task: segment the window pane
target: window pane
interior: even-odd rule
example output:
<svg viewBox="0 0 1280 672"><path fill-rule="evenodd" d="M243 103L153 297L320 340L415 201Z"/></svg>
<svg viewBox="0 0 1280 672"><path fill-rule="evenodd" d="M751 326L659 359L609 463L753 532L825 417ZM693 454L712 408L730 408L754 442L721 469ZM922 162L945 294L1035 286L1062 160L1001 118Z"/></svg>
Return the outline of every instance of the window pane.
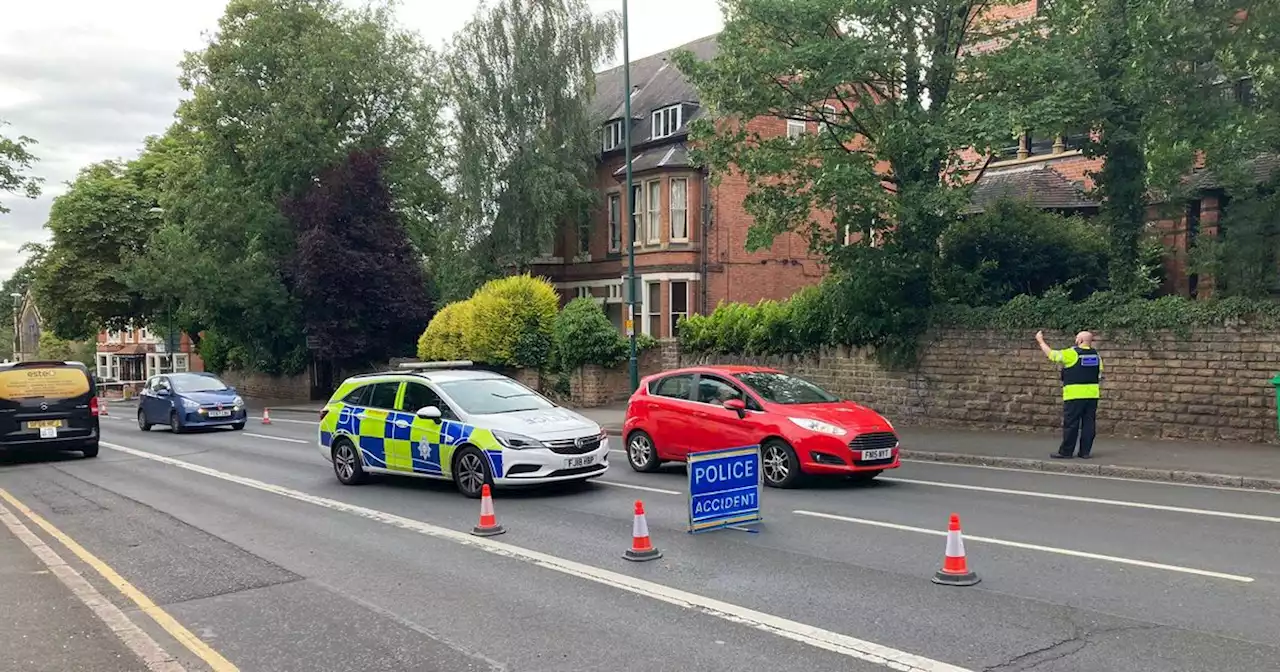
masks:
<svg viewBox="0 0 1280 672"><path fill-rule="evenodd" d="M704 376L699 380L697 392L697 402L722 405L726 401L732 399L740 399L746 401L745 394L733 386L719 379Z"/></svg>
<svg viewBox="0 0 1280 672"><path fill-rule="evenodd" d="M674 240L688 239L687 208L687 179L672 179L671 184L671 198L670 215L671 227L670 238Z"/></svg>
<svg viewBox="0 0 1280 672"><path fill-rule="evenodd" d="M659 236L661 198L661 182L655 181L648 184L649 193L648 204L648 226L647 235L650 242L658 241Z"/></svg>
<svg viewBox="0 0 1280 672"><path fill-rule="evenodd" d="M399 387L399 383L379 383L374 386L370 401L367 403L370 407L390 410L394 409L396 396Z"/></svg>
<svg viewBox="0 0 1280 672"><path fill-rule="evenodd" d="M639 185L635 185L632 190L630 223L633 240L638 243L642 238L639 225L643 218L640 213L643 209L642 187Z"/></svg>
<svg viewBox="0 0 1280 672"><path fill-rule="evenodd" d="M678 375L668 377L658 381L653 390L654 394L660 396L684 399L689 399L692 386L692 375Z"/></svg>
<svg viewBox="0 0 1280 672"><path fill-rule="evenodd" d="M682 315L687 313L688 309L688 286L686 282L670 282L670 304L672 313Z"/></svg>
<svg viewBox="0 0 1280 672"><path fill-rule="evenodd" d="M415 383L407 383L403 400L398 410L411 413L415 413L425 407L434 406L441 410L443 416L447 417L448 413L446 406L437 394L426 385Z"/></svg>
<svg viewBox="0 0 1280 672"><path fill-rule="evenodd" d="M613 194L609 196L609 250L617 250L620 246L620 221L621 207L620 203L621 199L619 194Z"/></svg>
<svg viewBox="0 0 1280 672"><path fill-rule="evenodd" d="M358 406L366 405L372 386L367 385L358 388L347 395L342 401L347 404Z"/></svg>

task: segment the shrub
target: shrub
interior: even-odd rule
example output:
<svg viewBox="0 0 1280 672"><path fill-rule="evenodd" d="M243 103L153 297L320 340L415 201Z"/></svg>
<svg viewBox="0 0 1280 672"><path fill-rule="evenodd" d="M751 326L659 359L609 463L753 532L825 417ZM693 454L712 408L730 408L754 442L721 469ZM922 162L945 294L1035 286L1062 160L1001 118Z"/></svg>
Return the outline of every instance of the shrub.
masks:
<svg viewBox="0 0 1280 672"><path fill-rule="evenodd" d="M559 306L558 293L548 281L525 274L493 280L482 286L469 301L473 304L474 320L466 340L473 359L497 365L542 369L548 362L551 353L554 325Z"/></svg>
<svg viewBox="0 0 1280 672"><path fill-rule="evenodd" d="M444 361L464 359L471 357L471 352L466 339L473 330L475 316L474 305L468 300L448 304L436 313L419 339L417 350L418 357L425 361Z"/></svg>
<svg viewBox="0 0 1280 672"><path fill-rule="evenodd" d="M1083 219L1045 212L1026 204L1006 200L997 202L983 214L956 222L945 231L940 240L941 263L937 282L941 298L968 305L997 305L1020 295L1040 296L1054 287L1068 288L1072 298L1079 300L1107 287L1108 247L1106 235L1099 227Z"/></svg>
<svg viewBox="0 0 1280 672"><path fill-rule="evenodd" d="M825 285L807 287L786 301L765 300L753 305L741 303L722 303L708 316L693 315L682 321L678 332L682 348L696 352L771 354L808 351L823 345L830 333L828 289Z"/></svg>
<svg viewBox="0 0 1280 672"><path fill-rule="evenodd" d="M556 318L554 330L557 367L563 371L570 371L588 364L611 366L627 358L629 353L629 345L596 302L586 298L578 298L568 303Z"/></svg>

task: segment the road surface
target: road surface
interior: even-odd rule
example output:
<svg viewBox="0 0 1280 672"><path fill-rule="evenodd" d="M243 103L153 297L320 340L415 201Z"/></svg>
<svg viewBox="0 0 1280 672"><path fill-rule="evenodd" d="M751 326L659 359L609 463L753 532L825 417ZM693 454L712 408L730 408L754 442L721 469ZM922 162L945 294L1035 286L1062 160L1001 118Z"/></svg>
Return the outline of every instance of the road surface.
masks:
<svg viewBox="0 0 1280 672"><path fill-rule="evenodd" d="M136 653L138 638L119 637L24 544L39 538L183 670L296 671L512 670L549 672L991 670L1177 672L1280 670L1280 494L932 464L908 464L874 485L827 484L793 491L765 490L760 531L686 535L685 472L676 465L658 474L634 474L618 452L607 475L591 485L499 493L494 503L507 534L482 541L469 534L480 508L444 483L384 478L360 487L341 487L314 447L314 415L275 413L271 426L174 436L159 428L142 434L127 416L104 419L102 455L90 461L77 456L0 458L0 505L31 532L24 542L0 525L0 623L21 636L0 638L0 668L20 670L148 670ZM943 560L947 518L960 513L970 565L983 580L970 588L941 587L929 581ZM635 499L645 502L648 526L663 560L626 563Z"/></svg>

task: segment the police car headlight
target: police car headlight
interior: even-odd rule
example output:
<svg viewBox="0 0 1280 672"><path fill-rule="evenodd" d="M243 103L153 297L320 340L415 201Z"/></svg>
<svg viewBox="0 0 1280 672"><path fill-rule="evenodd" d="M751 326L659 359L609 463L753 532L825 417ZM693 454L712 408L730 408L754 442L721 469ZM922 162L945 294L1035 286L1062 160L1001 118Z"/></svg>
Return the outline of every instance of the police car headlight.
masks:
<svg viewBox="0 0 1280 672"><path fill-rule="evenodd" d="M807 418L800 418L790 417L789 420L800 427L816 432L837 436L843 436L847 434L846 430L840 427L824 422Z"/></svg>
<svg viewBox="0 0 1280 672"><path fill-rule="evenodd" d="M522 435L494 430L492 433L497 440L506 448L517 450L527 449L544 448L545 446L541 441Z"/></svg>

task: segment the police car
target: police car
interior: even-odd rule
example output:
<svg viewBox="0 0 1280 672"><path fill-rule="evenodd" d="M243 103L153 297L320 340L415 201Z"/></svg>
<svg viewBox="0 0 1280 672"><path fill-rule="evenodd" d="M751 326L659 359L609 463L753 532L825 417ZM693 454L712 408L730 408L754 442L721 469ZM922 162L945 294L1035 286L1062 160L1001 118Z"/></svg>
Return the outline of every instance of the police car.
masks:
<svg viewBox="0 0 1280 672"><path fill-rule="evenodd" d="M369 473L402 475L451 480L466 497L480 498L483 485L514 486L593 479L608 470L609 441L600 425L557 405L516 381L496 373L469 368L472 362L404 363L400 371L356 375L343 382L320 413L319 448L342 484L353 485L363 482Z"/></svg>

